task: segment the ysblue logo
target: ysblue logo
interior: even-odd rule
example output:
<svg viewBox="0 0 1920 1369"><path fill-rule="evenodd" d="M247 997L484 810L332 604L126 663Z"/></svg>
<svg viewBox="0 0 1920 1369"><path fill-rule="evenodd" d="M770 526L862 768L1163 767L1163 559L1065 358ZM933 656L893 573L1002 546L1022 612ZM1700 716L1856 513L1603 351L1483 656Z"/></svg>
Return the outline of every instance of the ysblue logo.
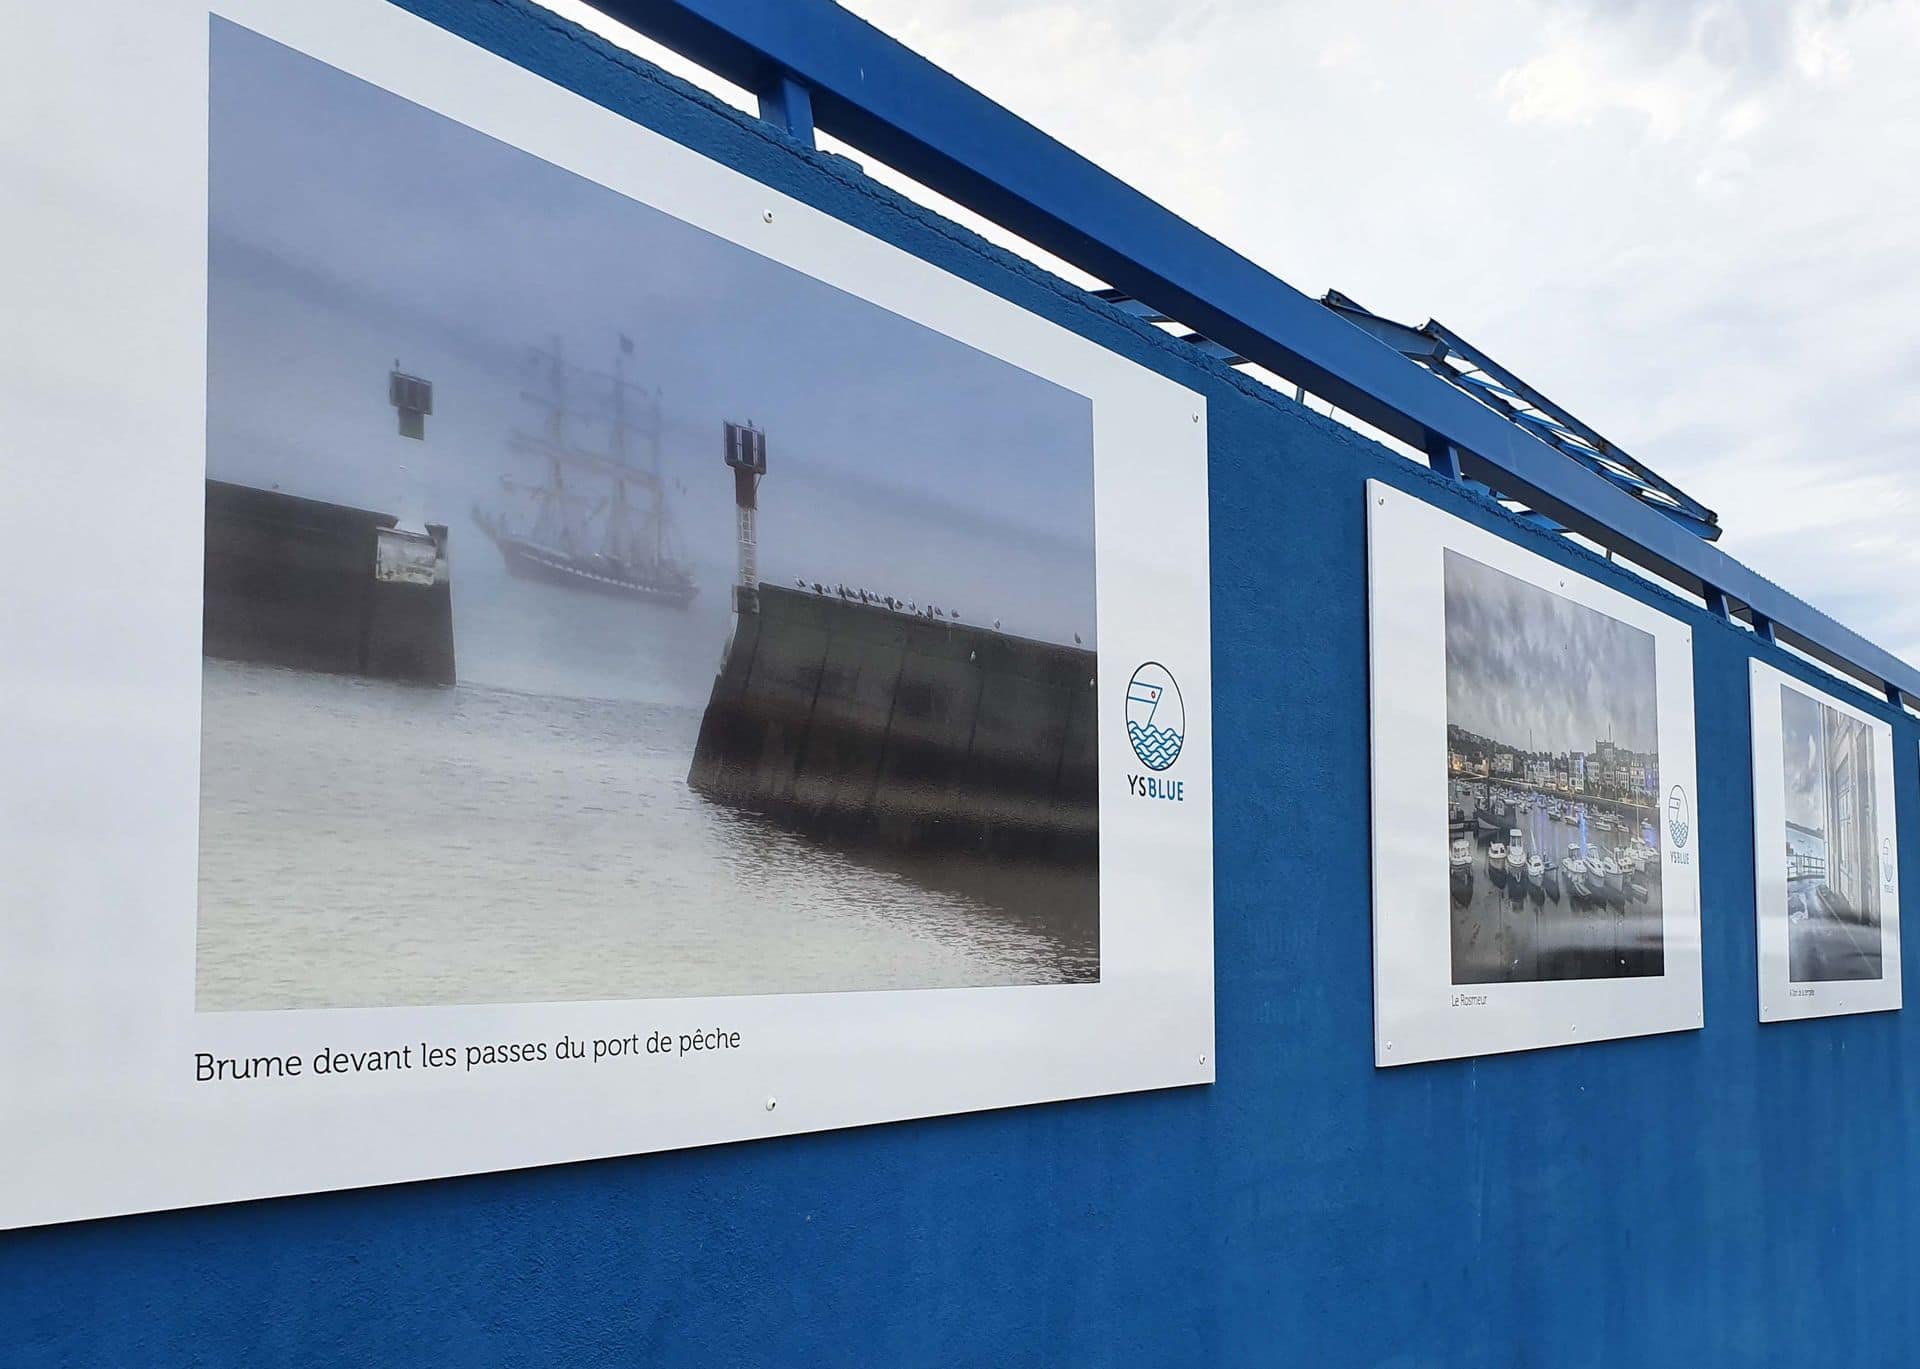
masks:
<svg viewBox="0 0 1920 1369"><path fill-rule="evenodd" d="M1149 770L1164 771L1177 760L1183 747L1186 725L1183 703L1178 686L1170 672L1161 664L1149 661L1138 666L1127 687L1126 716L1129 739L1136 756Z"/></svg>
<svg viewBox="0 0 1920 1369"><path fill-rule="evenodd" d="M1685 848L1690 835L1691 825L1691 810L1685 791L1680 785L1674 785L1670 792L1667 801L1667 825L1673 848Z"/></svg>

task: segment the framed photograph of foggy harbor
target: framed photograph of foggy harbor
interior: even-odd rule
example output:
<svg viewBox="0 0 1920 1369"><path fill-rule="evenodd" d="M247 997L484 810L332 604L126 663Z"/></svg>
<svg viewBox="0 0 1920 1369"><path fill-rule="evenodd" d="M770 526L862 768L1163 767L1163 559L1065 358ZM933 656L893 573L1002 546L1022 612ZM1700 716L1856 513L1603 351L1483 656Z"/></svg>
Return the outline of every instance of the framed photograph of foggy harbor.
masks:
<svg viewBox="0 0 1920 1369"><path fill-rule="evenodd" d="M1376 1064L1390 1065L1696 1027L1701 1023L1691 644L1686 626L1640 601L1383 484L1368 486L1371 661Z"/></svg>
<svg viewBox="0 0 1920 1369"><path fill-rule="evenodd" d="M1898 1009L1902 1006L1893 731L1887 720L1756 659L1751 665L1759 1015L1762 1022Z"/></svg>
<svg viewBox="0 0 1920 1369"><path fill-rule="evenodd" d="M198 1002L206 1010L679 997L1094 983L1102 978L1093 405L1078 393L230 24L212 35L207 543Z"/></svg>
<svg viewBox="0 0 1920 1369"><path fill-rule="evenodd" d="M40 12L23 101L66 111L77 88L110 89L139 120L53 117L30 141L55 190L8 208L10 241L66 291L14 393L57 427L61 497L21 554L50 567L44 623L8 681L49 722L14 759L47 813L111 813L113 859L101 859L97 823L9 845L9 878L35 905L1 1015L20 1027L5 1090L23 1119L0 1177L0 1227L532 1166L1213 1081L1212 724L1206 401L1126 354L1140 340L1094 310L1064 326L1055 291L835 165L772 144L657 73L621 71L632 104L609 110L561 82L623 59L548 27L565 70L521 67L386 0L113 3ZM747 174L776 164L788 194Z"/></svg>

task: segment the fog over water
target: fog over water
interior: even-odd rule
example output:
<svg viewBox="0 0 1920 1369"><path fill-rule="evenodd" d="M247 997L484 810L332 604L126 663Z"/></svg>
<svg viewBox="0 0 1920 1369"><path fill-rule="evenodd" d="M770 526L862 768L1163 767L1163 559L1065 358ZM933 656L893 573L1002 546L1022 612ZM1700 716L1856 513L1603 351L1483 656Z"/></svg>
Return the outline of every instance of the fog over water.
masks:
<svg viewBox="0 0 1920 1369"><path fill-rule="evenodd" d="M750 420L766 433L769 470L759 489L759 565L766 582L845 582L1053 643L1095 643L1092 415L1088 399L380 91L218 19L213 22L210 137L208 477L446 526L457 685L438 688L208 659L203 680L197 1007L210 1010L609 999L1097 982L1100 967L1097 863L985 858L979 851L808 837L689 788L690 763L729 634L736 540L733 474L723 466L722 423ZM475 514L508 513L525 533L532 490L555 484L545 458L514 451L516 431L555 437L528 396L553 394L528 351L553 345L572 363L560 448L606 453L616 370L661 408L660 484L696 594L685 608L514 576ZM393 366L434 384L424 441L400 436L387 388ZM578 507L608 507L611 478L575 458L560 463Z"/></svg>
<svg viewBox="0 0 1920 1369"><path fill-rule="evenodd" d="M681 997L1095 981L1099 974L1098 917L1089 882L1074 872L839 851L699 797L683 783L699 709L551 698L479 687L442 690L212 660L206 663L197 1003L201 1011Z"/></svg>
<svg viewBox="0 0 1920 1369"><path fill-rule="evenodd" d="M733 485L721 461L722 422L750 420L768 432L769 470L761 492L760 566L766 580L843 582L959 610L963 619L1050 641L1095 643L1091 406L1087 399L227 23L215 21L211 106L209 475L451 525L455 552L477 538L466 510L530 471L506 449L513 431L539 429L527 349L558 342L570 361L602 373L615 367L658 393L666 426L662 464L689 557L723 576L734 563ZM435 384L426 443L398 438L385 380L394 364ZM604 446L608 425L580 420L568 436L586 447ZM584 407L606 400L576 391Z"/></svg>

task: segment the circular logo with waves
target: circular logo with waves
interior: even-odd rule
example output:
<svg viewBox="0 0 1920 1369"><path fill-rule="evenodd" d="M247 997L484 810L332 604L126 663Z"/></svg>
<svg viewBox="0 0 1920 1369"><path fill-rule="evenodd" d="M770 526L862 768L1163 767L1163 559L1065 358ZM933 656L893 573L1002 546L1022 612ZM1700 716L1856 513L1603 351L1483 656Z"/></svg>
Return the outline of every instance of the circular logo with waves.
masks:
<svg viewBox="0 0 1920 1369"><path fill-rule="evenodd" d="M1686 846L1691 828L1691 812L1685 790L1676 784L1670 791L1667 801L1667 827L1673 846L1677 849Z"/></svg>
<svg viewBox="0 0 1920 1369"><path fill-rule="evenodd" d="M1170 672L1158 662L1146 662L1135 670L1127 688L1126 717L1129 739L1136 756L1151 771L1164 771L1176 761L1182 749L1186 725L1183 703L1178 686Z"/></svg>

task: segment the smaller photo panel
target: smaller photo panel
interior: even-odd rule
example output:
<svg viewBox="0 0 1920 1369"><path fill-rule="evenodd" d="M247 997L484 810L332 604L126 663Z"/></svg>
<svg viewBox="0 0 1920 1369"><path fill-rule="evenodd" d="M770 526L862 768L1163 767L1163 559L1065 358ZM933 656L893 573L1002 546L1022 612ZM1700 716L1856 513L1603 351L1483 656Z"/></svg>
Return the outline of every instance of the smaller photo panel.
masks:
<svg viewBox="0 0 1920 1369"><path fill-rule="evenodd" d="M1702 1024L1691 639L1684 622L1388 486L1369 486L1369 527L1376 1064L1391 1065L1694 1028Z"/></svg>
<svg viewBox="0 0 1920 1369"><path fill-rule="evenodd" d="M1887 722L1757 660L1751 664L1759 1020L1772 1021L1899 1009L1902 1005L1892 727Z"/></svg>

